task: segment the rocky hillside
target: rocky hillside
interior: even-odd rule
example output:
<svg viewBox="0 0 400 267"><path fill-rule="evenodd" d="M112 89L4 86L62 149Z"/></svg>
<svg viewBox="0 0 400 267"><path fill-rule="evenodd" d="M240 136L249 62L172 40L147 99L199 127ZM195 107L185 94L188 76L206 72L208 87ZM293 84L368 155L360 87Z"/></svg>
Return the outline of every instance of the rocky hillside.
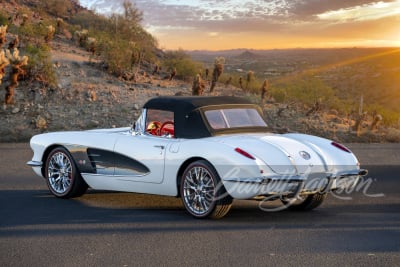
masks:
<svg viewBox="0 0 400 267"><path fill-rule="evenodd" d="M122 127L127 126L136 119L142 106L149 98L161 95L191 95L191 82L164 78L168 75L162 72L152 75L152 66L143 66L136 70L136 75L134 80L125 79L111 75L105 71L101 61L86 50L78 46L67 36L63 34L56 34L50 45L51 49L51 62L56 72L57 84L53 86L45 86L41 83L22 79L15 90L14 103L7 105L3 104L0 110L0 142L23 142L28 140L35 134L51 131L70 130L81 130L97 128ZM395 129L387 129L380 126L375 130L370 130L373 118L364 118L361 129L357 134L352 130L355 123L354 118L340 116L335 110L316 109L315 112L310 112L310 108L300 104L282 103L276 103L272 97L261 103L260 96L247 93L233 86L218 83L213 95L232 95L245 97L262 106L267 122L279 131L294 131L318 135L344 142L400 142L400 131ZM2 83L0 99L4 99L6 85ZM209 80L207 84L205 95L209 95ZM8 35L8 40L13 40L13 36Z"/></svg>

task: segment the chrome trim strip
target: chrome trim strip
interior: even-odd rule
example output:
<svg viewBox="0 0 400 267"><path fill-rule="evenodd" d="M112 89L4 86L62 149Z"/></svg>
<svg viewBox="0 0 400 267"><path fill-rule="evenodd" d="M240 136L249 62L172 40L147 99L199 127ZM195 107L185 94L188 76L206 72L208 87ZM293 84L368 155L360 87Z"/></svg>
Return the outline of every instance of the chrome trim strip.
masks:
<svg viewBox="0 0 400 267"><path fill-rule="evenodd" d="M280 177L282 176L263 177L243 178L225 178L222 180L229 182L234 182L249 183L253 183L266 184L272 182L276 182L281 181L289 183L302 182L306 180L306 177L297 175L295 175L285 178Z"/></svg>
<svg viewBox="0 0 400 267"><path fill-rule="evenodd" d="M264 177L242 178L224 178L223 180L227 182L253 183L263 184L267 184L267 183L280 181L289 183L306 181L308 177L305 175L295 175L291 176L278 176ZM327 174L326 177L320 177L323 178L327 178L330 180L340 179L341 178L353 176L364 176L368 174L368 171L364 169L360 169L358 170L338 172L334 174Z"/></svg>
<svg viewBox="0 0 400 267"><path fill-rule="evenodd" d="M26 164L33 167L42 167L43 163L38 161L28 161Z"/></svg>
<svg viewBox="0 0 400 267"><path fill-rule="evenodd" d="M139 177L143 177L149 174L147 173L143 174L131 175L118 175L106 174L90 173L81 173L82 176L91 176L96 177L94 176L103 177L110 177L114 178L127 177L135 177L135 178Z"/></svg>

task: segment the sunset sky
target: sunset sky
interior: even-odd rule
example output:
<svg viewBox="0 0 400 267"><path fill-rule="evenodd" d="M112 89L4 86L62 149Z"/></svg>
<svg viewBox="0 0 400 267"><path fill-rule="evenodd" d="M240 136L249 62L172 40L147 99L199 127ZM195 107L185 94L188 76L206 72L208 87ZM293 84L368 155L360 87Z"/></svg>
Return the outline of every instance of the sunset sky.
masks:
<svg viewBox="0 0 400 267"><path fill-rule="evenodd" d="M138 0L134 2L139 9L144 12L143 26L158 39L161 48L168 49L175 49L182 48L186 50L204 49L213 50L241 48L266 49L278 48L317 47L323 48L330 47L400 46L400 0L386 1L354 0L339 1L333 0L239 0ZM97 0L81 0L82 4L92 8L97 8L93 1L106 2Z"/></svg>

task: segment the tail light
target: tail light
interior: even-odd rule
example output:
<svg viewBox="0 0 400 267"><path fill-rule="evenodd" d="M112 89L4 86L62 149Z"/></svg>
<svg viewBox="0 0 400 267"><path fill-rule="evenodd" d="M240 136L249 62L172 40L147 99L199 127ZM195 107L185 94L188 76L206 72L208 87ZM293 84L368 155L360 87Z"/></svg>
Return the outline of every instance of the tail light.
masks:
<svg viewBox="0 0 400 267"><path fill-rule="evenodd" d="M332 142L331 144L335 147L339 149L348 153L352 153L348 148L341 144L336 142Z"/></svg>
<svg viewBox="0 0 400 267"><path fill-rule="evenodd" d="M255 156L254 158L252 155L245 151L240 148L235 148L235 151L244 156L250 159L255 160Z"/></svg>

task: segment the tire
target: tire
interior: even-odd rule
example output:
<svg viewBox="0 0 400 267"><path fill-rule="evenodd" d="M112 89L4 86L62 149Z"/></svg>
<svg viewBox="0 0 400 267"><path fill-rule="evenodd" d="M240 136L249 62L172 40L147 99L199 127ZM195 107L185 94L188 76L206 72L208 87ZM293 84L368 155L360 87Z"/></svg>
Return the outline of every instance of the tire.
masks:
<svg viewBox="0 0 400 267"><path fill-rule="evenodd" d="M291 204L289 204L290 200L282 200L282 201L285 205L289 205L288 209L296 211L309 211L314 209L321 205L328 195L325 192L324 194L316 193L317 194L308 195L304 196L300 201L298 200L295 201Z"/></svg>
<svg viewBox="0 0 400 267"><path fill-rule="evenodd" d="M207 218L218 219L224 217L230 209L233 199L226 191L221 182L221 180L214 167L208 162L203 160L199 160L192 163L186 168L182 176L180 187L180 193L184 206L189 213L196 218Z"/></svg>
<svg viewBox="0 0 400 267"><path fill-rule="evenodd" d="M51 193L55 196L61 198L71 198L80 196L84 194L87 190L88 186L79 173L71 155L65 148L61 147L57 147L51 151L46 160L45 169L45 176L47 185Z"/></svg>

